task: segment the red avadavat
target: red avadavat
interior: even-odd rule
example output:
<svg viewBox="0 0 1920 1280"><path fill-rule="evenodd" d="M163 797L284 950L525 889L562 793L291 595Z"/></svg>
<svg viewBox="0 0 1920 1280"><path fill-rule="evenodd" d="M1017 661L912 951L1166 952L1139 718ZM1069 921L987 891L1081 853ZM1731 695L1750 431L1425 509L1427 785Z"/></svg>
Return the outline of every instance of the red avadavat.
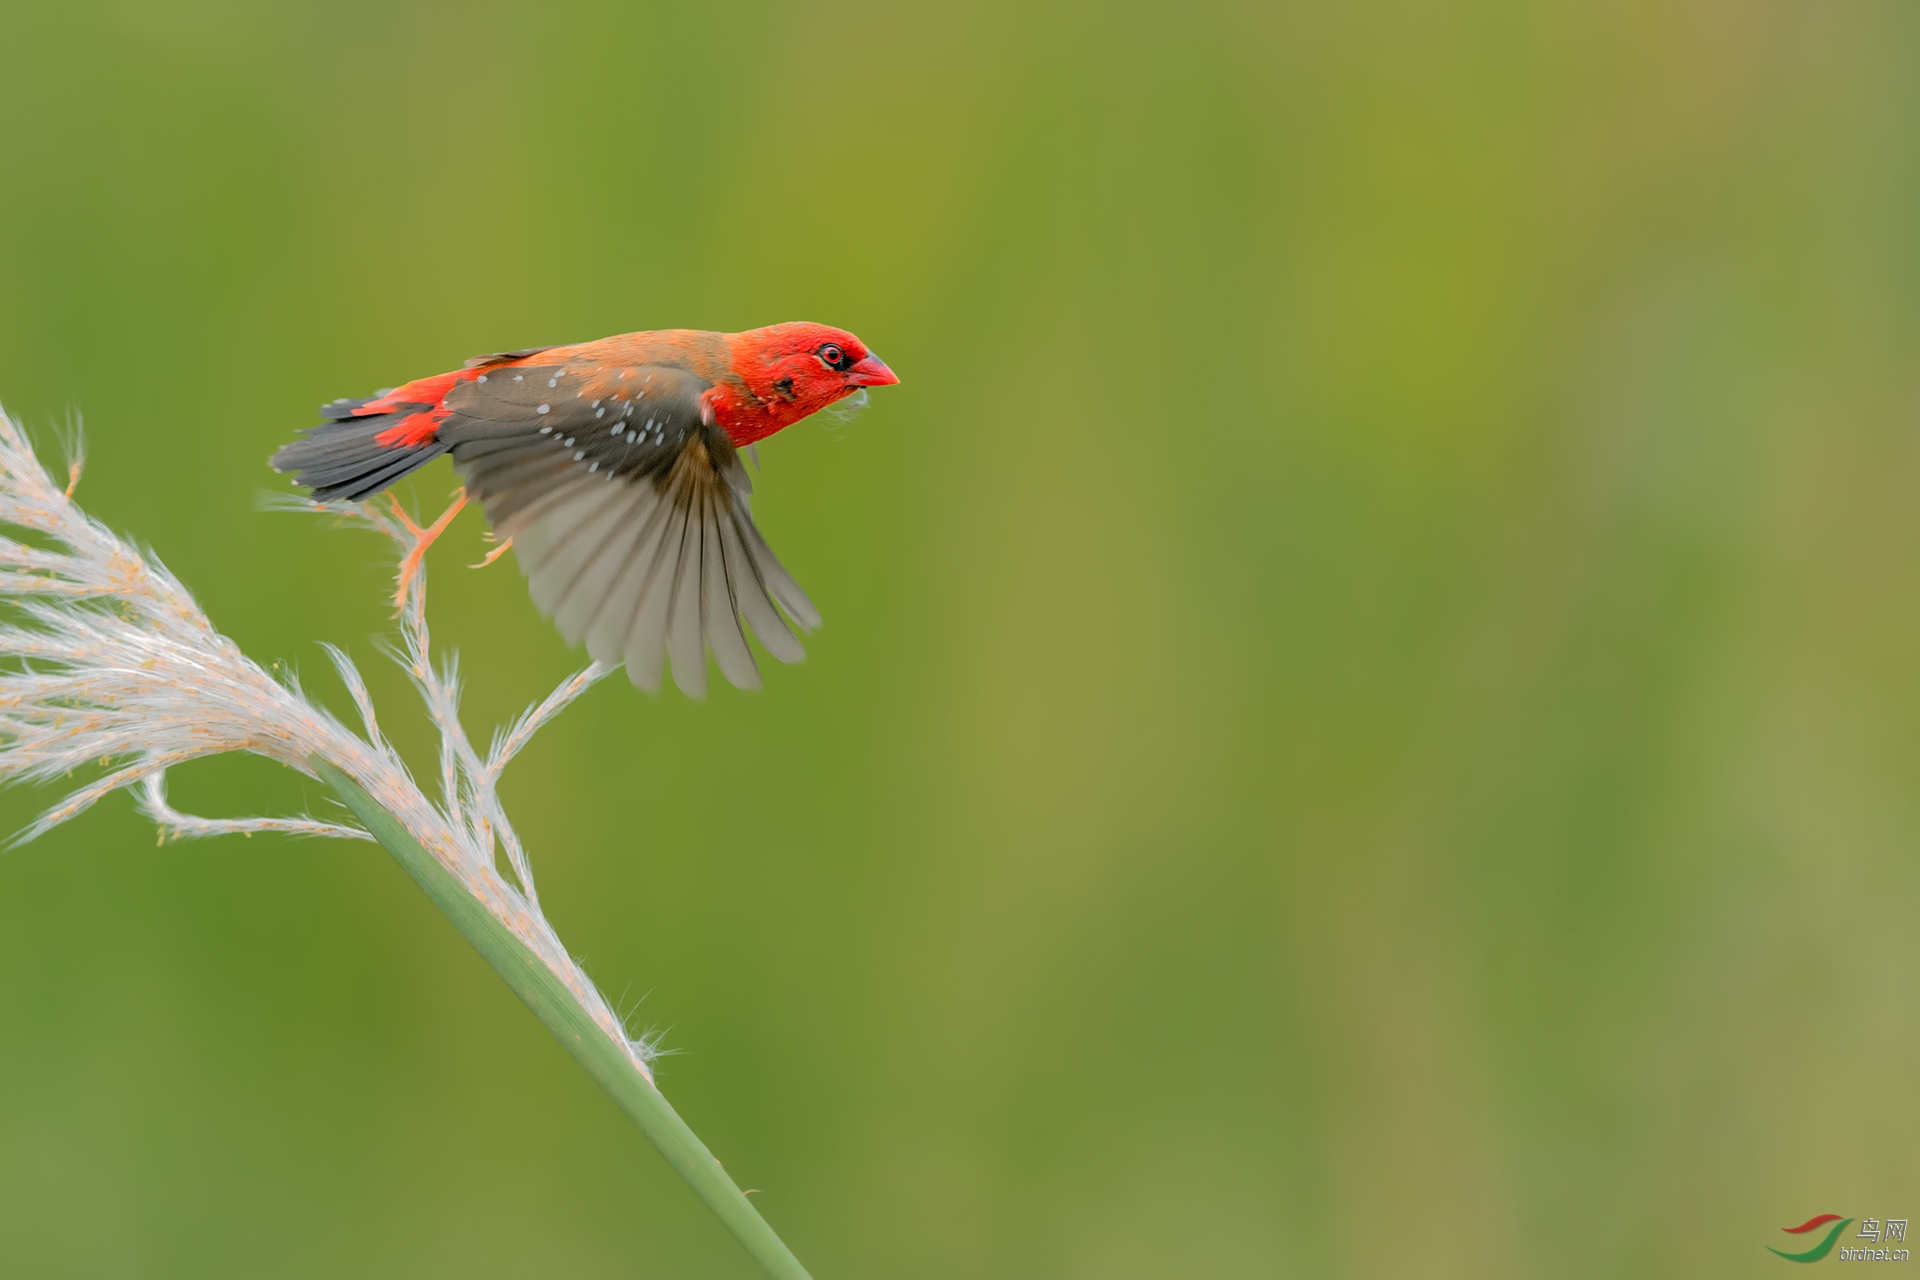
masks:
<svg viewBox="0 0 1920 1280"><path fill-rule="evenodd" d="M705 649L734 686L757 687L760 679L742 629L743 618L770 654L787 663L804 655L781 613L804 631L818 624L819 613L769 550L749 515L750 482L736 452L861 389L899 379L851 333L814 323L786 323L738 333L674 330L631 333L590 342L480 356L459 370L422 378L367 400L338 400L321 409L325 421L276 453L271 463L324 500L369 498L446 452L465 484L462 498L428 530L403 569L402 591L424 548L469 497L479 499L494 530L514 546L537 605L598 662L624 663L634 684L654 692L660 687L663 656L669 654L675 682L688 696L705 696Z"/></svg>

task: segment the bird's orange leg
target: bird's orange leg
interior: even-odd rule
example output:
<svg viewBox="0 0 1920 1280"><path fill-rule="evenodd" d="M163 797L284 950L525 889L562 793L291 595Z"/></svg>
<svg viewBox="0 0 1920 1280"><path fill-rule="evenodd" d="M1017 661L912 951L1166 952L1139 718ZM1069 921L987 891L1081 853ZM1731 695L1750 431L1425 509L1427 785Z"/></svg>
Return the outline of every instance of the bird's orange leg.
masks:
<svg viewBox="0 0 1920 1280"><path fill-rule="evenodd" d="M413 579L420 569L426 550L448 526L467 503L467 497L463 488L458 491L452 504L429 526L422 528L406 512L397 498L392 498L394 512L405 528L414 535L415 541L400 563L394 602L397 609L403 607Z"/></svg>
<svg viewBox="0 0 1920 1280"><path fill-rule="evenodd" d="M478 569L488 566L513 546L513 539L510 535L486 554L482 561L468 566L469 568Z"/></svg>

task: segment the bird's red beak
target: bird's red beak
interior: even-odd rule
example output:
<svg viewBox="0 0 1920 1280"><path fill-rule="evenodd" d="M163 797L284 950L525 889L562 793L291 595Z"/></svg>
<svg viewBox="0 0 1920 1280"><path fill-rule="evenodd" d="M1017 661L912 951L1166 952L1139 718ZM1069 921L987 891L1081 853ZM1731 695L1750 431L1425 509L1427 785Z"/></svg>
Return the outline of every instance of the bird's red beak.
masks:
<svg viewBox="0 0 1920 1280"><path fill-rule="evenodd" d="M876 386L897 384L900 380L886 364L875 355L871 354L851 366L847 370L848 381L855 386Z"/></svg>

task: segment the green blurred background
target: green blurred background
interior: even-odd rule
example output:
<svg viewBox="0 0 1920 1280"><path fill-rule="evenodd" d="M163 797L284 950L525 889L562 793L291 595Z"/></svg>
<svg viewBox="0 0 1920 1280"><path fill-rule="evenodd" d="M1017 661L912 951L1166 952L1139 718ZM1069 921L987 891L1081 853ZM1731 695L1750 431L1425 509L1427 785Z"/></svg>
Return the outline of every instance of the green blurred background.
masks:
<svg viewBox="0 0 1920 1280"><path fill-rule="evenodd" d="M762 447L761 524L827 616L806 663L700 705L608 682L542 737L507 784L558 930L637 1024L666 1031L664 1087L818 1277L1747 1276L1811 1214L1920 1218L1920 873L1920 250L1920 11L1902 3L789 6L77 3L0 12L0 399L41 435L85 415L90 510L153 544L243 647L339 699L317 642L348 645L397 720L409 695L376 655L389 565L373 539L259 509L268 454L325 401L450 367L472 353L644 328L818 319L855 329L904 376L850 426L805 423ZM119 799L0 861L0 1272L25 1276L751 1276L751 1264L642 1140L376 849L260 838L167 846ZM437 635L461 650L481 733L578 663L531 607L512 563L472 574L481 524L466 515L433 557ZM313 784L245 760L180 771L175 800L216 815L323 803ZM454 483L443 463L411 491L434 510ZM15 829L47 798L12 794L0 814Z"/></svg>

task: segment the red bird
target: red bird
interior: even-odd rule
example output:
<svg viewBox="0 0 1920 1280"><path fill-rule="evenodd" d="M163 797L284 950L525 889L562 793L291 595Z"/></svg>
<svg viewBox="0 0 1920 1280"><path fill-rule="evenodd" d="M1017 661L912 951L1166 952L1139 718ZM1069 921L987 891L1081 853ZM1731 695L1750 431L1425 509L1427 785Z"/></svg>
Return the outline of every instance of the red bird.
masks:
<svg viewBox="0 0 1920 1280"><path fill-rule="evenodd" d="M670 654L675 683L690 697L705 696L705 649L735 687L758 688L759 674L740 625L743 619L774 658L793 663L804 655L780 611L804 632L819 623L818 611L773 555L749 516L750 482L736 452L865 387L898 383L896 375L851 333L819 324L790 322L738 333L672 330L631 333L585 343L479 356L455 371L426 377L366 400L337 400L320 410L326 420L277 452L270 461L322 501L366 499L449 451L465 490L403 563L402 594L423 550L470 497L479 499L494 530L514 546L537 606L598 662L625 664L633 683L651 692L660 688L663 655Z"/></svg>

